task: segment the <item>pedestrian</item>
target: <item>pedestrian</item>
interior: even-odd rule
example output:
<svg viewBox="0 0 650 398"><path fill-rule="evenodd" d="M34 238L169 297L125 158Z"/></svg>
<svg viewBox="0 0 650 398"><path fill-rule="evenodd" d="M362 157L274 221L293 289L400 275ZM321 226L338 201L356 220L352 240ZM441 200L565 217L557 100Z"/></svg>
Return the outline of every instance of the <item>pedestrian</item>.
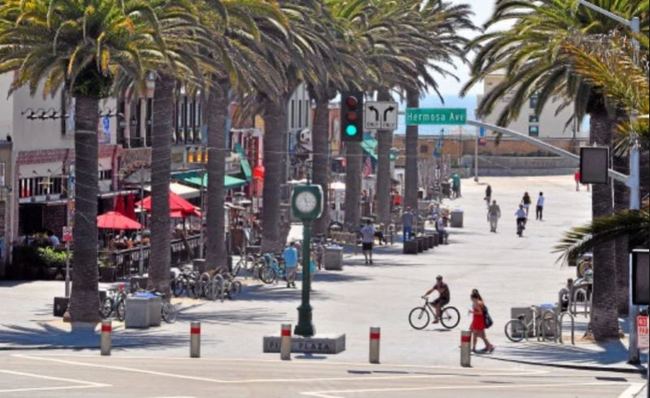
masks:
<svg viewBox="0 0 650 398"><path fill-rule="evenodd" d="M53 231L49 230L48 229L47 235L51 245L53 248L57 248L59 247L61 243L59 238L55 235Z"/></svg>
<svg viewBox="0 0 650 398"><path fill-rule="evenodd" d="M295 242L292 241L287 248L283 251L283 257L285 264L285 272L287 284L287 288L294 287L292 288L296 288L295 281L297 273L298 261L298 252L295 246Z"/></svg>
<svg viewBox="0 0 650 398"><path fill-rule="evenodd" d="M580 186L581 174L579 169L577 169L574 174L574 178L576 186L576 191L580 191Z"/></svg>
<svg viewBox="0 0 650 398"><path fill-rule="evenodd" d="M412 212L411 207L407 207L405 212L402 215L403 237L403 242L410 240L413 229L413 225L415 216Z"/></svg>
<svg viewBox="0 0 650 398"><path fill-rule="evenodd" d="M532 202L531 198L528 192L525 192L521 203L522 203L526 213L526 217L528 217L529 211L530 206Z"/></svg>
<svg viewBox="0 0 650 398"><path fill-rule="evenodd" d="M488 316L488 312L483 300L478 290L474 289L472 292L470 297L472 302L472 323L470 328L472 332L473 344L472 352L476 353L477 340L480 338L485 343L485 351L489 353L493 352L495 348L487 339L485 330L491 326L486 320Z"/></svg>
<svg viewBox="0 0 650 398"><path fill-rule="evenodd" d="M361 230L362 238L362 243L363 253L365 260L365 265L373 264L372 253L373 249L373 245L375 234L375 228L371 221L367 219L366 224Z"/></svg>
<svg viewBox="0 0 650 398"><path fill-rule="evenodd" d="M517 233L521 238L522 234L519 230L521 224L521 229L522 233L525 228L526 223L527 219L526 211L524 209L523 204L520 204L518 209L515 214L516 218Z"/></svg>
<svg viewBox="0 0 650 398"><path fill-rule="evenodd" d="M447 230L445 228L445 223L443 217L438 217L437 221L436 222L436 229L438 233L442 236L442 243L444 244L448 244L448 240L449 234Z"/></svg>
<svg viewBox="0 0 650 398"><path fill-rule="evenodd" d="M545 200L545 198L543 192L540 192L538 198L536 208L536 220L542 221L543 217L543 211Z"/></svg>
<svg viewBox="0 0 650 398"><path fill-rule="evenodd" d="M488 185L485 192L485 200L488 208L490 207L492 194L492 189L491 185Z"/></svg>
<svg viewBox="0 0 650 398"><path fill-rule="evenodd" d="M501 213L499 205L498 205L496 200L494 200L490 206L488 210L488 217L490 225L490 232L496 233L497 231L498 220L500 219L501 215Z"/></svg>
<svg viewBox="0 0 650 398"><path fill-rule="evenodd" d="M461 181L460 176L456 173L454 173L452 177L452 187L454 194L454 198L458 198L461 197Z"/></svg>

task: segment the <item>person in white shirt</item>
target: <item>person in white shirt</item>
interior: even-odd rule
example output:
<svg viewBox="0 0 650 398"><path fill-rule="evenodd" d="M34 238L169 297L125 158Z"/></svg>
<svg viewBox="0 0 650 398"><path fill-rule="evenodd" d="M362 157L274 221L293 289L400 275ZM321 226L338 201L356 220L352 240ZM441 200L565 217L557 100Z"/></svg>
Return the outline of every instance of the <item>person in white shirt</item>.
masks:
<svg viewBox="0 0 650 398"><path fill-rule="evenodd" d="M537 201L536 212L536 220L542 221L543 215L543 209L545 201L545 198L542 191L541 193L540 191L539 196Z"/></svg>
<svg viewBox="0 0 650 398"><path fill-rule="evenodd" d="M368 221L367 219L366 224L361 230L362 238L362 242L363 252L365 259L365 264L373 264L372 253L375 233L376 231L374 226L369 219Z"/></svg>

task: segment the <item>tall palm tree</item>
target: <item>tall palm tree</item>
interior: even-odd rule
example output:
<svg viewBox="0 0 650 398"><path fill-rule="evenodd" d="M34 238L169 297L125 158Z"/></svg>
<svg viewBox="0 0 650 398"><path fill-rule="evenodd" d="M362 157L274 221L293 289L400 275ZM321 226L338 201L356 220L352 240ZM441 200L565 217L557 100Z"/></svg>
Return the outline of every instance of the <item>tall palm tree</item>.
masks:
<svg viewBox="0 0 650 398"><path fill-rule="evenodd" d="M472 67L472 78L463 89L463 95L475 84L489 74L501 70L507 70L507 78L487 94L478 106L478 117L491 113L497 102L505 96L514 93L511 100L499 116L497 124L506 125L516 118L525 102L535 94L538 99L538 113L555 97L563 99L562 108L575 100L575 117L581 119L586 113L590 114L590 137L592 144L610 145L612 133L616 123L615 117L609 113L607 100L579 76L572 72L572 58L562 47L566 41L577 34L592 35L605 34L610 31L621 29L619 23L579 5L573 0L522 0L498 0L492 18L486 23L485 29L503 21L515 21L514 26L505 30L484 33L471 43L470 47L479 49ZM615 276L614 244L599 245L594 252L594 267L599 270L594 279L594 308L591 325L595 337L599 342L618 337L617 313ZM618 1L612 0L600 0L593 3L627 18L639 15L646 30L648 25L647 5L641 0ZM610 215L613 211L612 188L607 185L594 186L592 205L594 219Z"/></svg>
<svg viewBox="0 0 650 398"><path fill-rule="evenodd" d="M33 96L41 89L44 95L54 95L62 90L69 90L75 101L76 198L74 224L75 262L69 312L73 322L97 322L99 303L97 269L97 227L98 157L97 127L99 120L99 101L111 95L116 71L121 70L128 74L136 84L136 89L143 89L145 72L144 62L155 50L159 41L157 21L153 9L147 5L137 1L91 0L80 2L61 2L49 0L7 0L0 5L0 17L2 24L0 34L0 73L15 72L11 91L27 84Z"/></svg>

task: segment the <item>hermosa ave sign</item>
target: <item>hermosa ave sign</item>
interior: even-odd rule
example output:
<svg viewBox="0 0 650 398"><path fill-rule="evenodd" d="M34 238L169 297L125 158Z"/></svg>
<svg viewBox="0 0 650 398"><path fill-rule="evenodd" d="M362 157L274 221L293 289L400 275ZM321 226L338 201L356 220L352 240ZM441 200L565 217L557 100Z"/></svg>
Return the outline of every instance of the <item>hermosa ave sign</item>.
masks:
<svg viewBox="0 0 650 398"><path fill-rule="evenodd" d="M405 121L406 125L464 125L467 121L467 110L460 108L406 108Z"/></svg>

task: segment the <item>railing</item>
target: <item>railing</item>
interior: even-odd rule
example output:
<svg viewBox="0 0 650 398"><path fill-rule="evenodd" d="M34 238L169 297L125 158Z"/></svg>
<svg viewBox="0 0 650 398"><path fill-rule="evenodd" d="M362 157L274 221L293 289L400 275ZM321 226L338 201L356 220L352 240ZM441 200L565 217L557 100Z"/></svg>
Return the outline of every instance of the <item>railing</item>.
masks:
<svg viewBox="0 0 650 398"><path fill-rule="evenodd" d="M113 264L117 269L116 275L123 277L131 276L138 273L141 253L143 257L144 272L146 272L149 264L150 252L150 246L146 245L143 247L135 247L117 251L111 253L111 259ZM188 262L197 257L200 243L200 235L195 235L186 238L184 243L184 239L176 239L171 241L171 265L174 266L180 265L185 262Z"/></svg>
<svg viewBox="0 0 650 398"><path fill-rule="evenodd" d="M584 317L589 317L591 310L591 299L589 296L587 287L580 287L576 288L572 295L571 300L569 307L570 312L575 316L582 313L586 316ZM578 305L579 303L583 305L583 311L578 313ZM578 302L578 297L582 297L585 299Z"/></svg>
<svg viewBox="0 0 650 398"><path fill-rule="evenodd" d="M559 326L558 324L559 332L559 342L564 345L563 336L563 321L565 316L569 316L571 321L571 344L575 346L575 318L571 313L567 312L564 312L560 315L559 320Z"/></svg>

